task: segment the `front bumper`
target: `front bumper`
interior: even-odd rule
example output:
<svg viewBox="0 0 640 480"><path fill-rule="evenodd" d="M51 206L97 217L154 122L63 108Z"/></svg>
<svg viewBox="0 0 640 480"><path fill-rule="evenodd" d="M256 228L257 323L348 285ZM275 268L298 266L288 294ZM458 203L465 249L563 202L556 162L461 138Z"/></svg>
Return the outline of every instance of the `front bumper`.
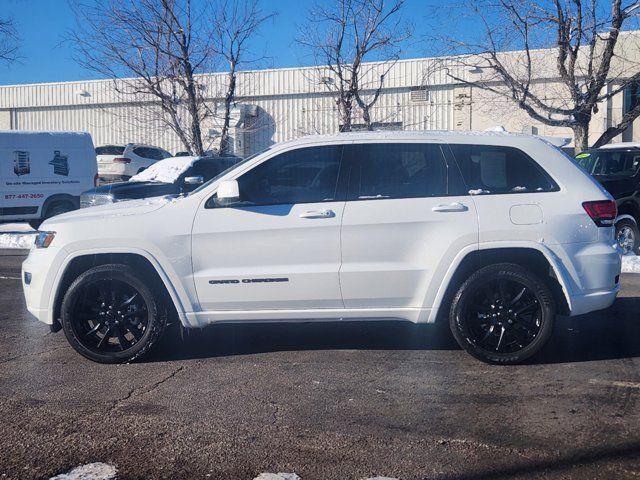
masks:
<svg viewBox="0 0 640 480"><path fill-rule="evenodd" d="M51 246L43 249L32 248L29 255L22 265L22 271L21 275L22 279L23 290L28 311L41 322L51 325L54 321L52 309L52 287L55 283L57 273L64 256L62 251L62 249ZM25 273L29 273L31 277L28 285L25 279Z"/></svg>

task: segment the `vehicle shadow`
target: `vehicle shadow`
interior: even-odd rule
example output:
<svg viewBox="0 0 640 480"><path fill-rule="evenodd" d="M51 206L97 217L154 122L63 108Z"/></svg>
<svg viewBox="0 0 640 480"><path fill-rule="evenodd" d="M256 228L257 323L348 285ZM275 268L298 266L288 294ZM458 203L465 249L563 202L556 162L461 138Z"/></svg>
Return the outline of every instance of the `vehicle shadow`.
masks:
<svg viewBox="0 0 640 480"><path fill-rule="evenodd" d="M339 350L349 349L362 350L455 350L460 349L449 331L447 323L442 322L431 325L418 325L396 321L344 321L321 323L270 323L220 324L190 331L182 336L178 328L172 329L145 360L150 362L227 356L286 351ZM558 317L553 335L548 344L526 363L533 364L551 364L640 357L640 298L622 297L609 309L577 317Z"/></svg>
<svg viewBox="0 0 640 480"><path fill-rule="evenodd" d="M536 460L536 459L529 460L517 465L497 468L488 470L481 470L471 473L438 475L432 479L437 480L491 480L532 477L538 478L547 477L554 473L565 472L585 465L597 465L607 462L634 462L640 459L640 442L635 441L620 445L607 445L592 449L582 449L574 451L563 452L557 458Z"/></svg>
<svg viewBox="0 0 640 480"><path fill-rule="evenodd" d="M640 297L619 297L614 304L608 309L576 317L558 317L553 335L548 344L536 355L531 359L530 363L540 364L581 362L625 358L640 357Z"/></svg>
<svg viewBox="0 0 640 480"><path fill-rule="evenodd" d="M254 354L259 353L289 351L336 350L454 350L459 348L447 328L440 325L415 325L407 322L395 321L340 321L338 322L304 323L268 323L222 324L214 325L201 329L190 330L186 336L175 330L166 335L162 342L151 353L145 361L160 361Z"/></svg>

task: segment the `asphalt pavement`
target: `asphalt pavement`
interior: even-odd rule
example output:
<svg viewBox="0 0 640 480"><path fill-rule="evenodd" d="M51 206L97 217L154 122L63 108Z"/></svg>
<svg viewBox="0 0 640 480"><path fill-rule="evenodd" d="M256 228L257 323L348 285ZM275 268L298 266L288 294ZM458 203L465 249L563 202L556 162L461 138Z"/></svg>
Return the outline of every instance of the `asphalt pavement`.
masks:
<svg viewBox="0 0 640 480"><path fill-rule="evenodd" d="M265 472L291 472L303 479L360 479L381 476L404 479L465 480L520 478L587 479L640 479L640 275L623 275L621 295L611 309L580 317L559 319L551 343L526 365L507 367L484 365L460 350L444 328L386 322L213 326L185 337L169 336L144 362L113 366L95 364L79 356L68 345L62 332L54 334L27 313L19 279L20 256L0 256L0 479L46 479L86 463L103 462L116 468L120 479L253 479Z"/></svg>

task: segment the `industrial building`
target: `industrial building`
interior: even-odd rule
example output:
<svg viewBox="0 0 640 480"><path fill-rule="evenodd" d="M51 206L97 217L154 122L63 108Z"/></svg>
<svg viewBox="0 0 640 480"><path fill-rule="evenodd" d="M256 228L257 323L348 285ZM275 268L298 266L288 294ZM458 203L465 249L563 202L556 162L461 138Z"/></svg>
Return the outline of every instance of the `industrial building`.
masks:
<svg viewBox="0 0 640 480"><path fill-rule="evenodd" d="M483 130L500 126L509 131L532 133L548 136L572 137L569 129L553 128L535 122L510 100L452 80L448 73L455 69L456 75L473 80L484 75L481 68L462 68L452 59L422 58L397 61L389 70L386 64L367 64L368 83L374 85L381 72L385 72L382 94L371 113L377 128L412 130ZM172 152L184 150L176 135L159 120L160 114L150 114L150 100L119 94L110 80L98 80L7 86L0 87L0 130L89 131L96 145L134 143L145 143L160 146ZM247 71L239 74L236 106L233 111L231 131L235 153L242 157L263 149L273 143L307 134L335 132L340 128L335 100L331 92L335 81L329 72L320 68L306 67ZM636 98L636 92L623 92L603 103L595 114L591 126L591 141L617 120ZM537 51L541 67L536 81L537 87L546 95L558 95L560 82L555 69L555 50ZM212 112L220 112L226 76L223 72L199 76L199 82ZM215 148L220 129L215 115L205 122L203 132L206 148ZM639 32L626 32L621 41L628 56L639 57L635 41L640 37ZM633 126L615 141L640 139L640 129ZM617 65L622 75L628 69L624 66ZM504 54L518 56L518 51ZM353 123L358 127L359 119L354 118Z"/></svg>

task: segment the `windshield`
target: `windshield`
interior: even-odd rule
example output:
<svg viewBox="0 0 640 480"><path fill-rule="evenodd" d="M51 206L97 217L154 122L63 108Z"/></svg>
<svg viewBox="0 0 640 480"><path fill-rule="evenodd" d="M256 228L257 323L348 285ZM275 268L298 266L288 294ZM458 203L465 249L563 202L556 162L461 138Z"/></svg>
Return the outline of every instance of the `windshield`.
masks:
<svg viewBox="0 0 640 480"><path fill-rule="evenodd" d="M268 151L272 147L268 147L263 150L253 154L226 169L190 193L193 194L198 192L207 187L212 183L216 181L231 171L245 164L249 161L264 153Z"/></svg>
<svg viewBox="0 0 640 480"><path fill-rule="evenodd" d="M623 177L630 177L635 176L640 166L640 150L608 150L595 150L584 152L576 156L575 160L584 170L593 175Z"/></svg>

